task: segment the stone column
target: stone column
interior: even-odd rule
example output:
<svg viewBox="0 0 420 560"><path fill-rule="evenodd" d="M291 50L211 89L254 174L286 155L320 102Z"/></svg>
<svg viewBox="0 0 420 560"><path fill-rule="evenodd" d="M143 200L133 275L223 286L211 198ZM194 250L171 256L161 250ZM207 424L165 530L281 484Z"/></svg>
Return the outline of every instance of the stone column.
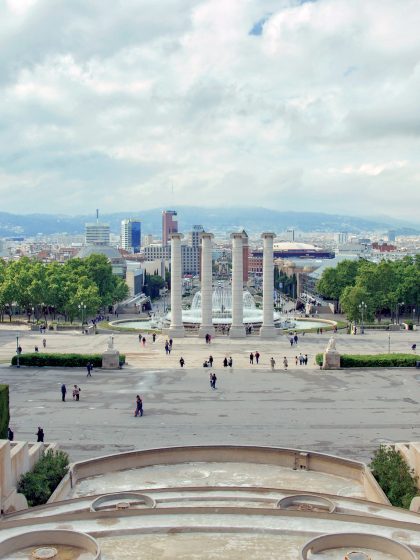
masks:
<svg viewBox="0 0 420 560"><path fill-rule="evenodd" d="M203 232L201 236L201 308L202 318L199 333L199 337L205 337L206 334L215 335L215 329L212 322L212 297L213 293L212 282L212 240L214 236L211 233Z"/></svg>
<svg viewBox="0 0 420 560"><path fill-rule="evenodd" d="M230 330L230 338L240 338L245 337L245 328L243 322L243 233L231 233L232 243L232 324Z"/></svg>
<svg viewBox="0 0 420 560"><path fill-rule="evenodd" d="M263 240L263 322L260 331L260 338L276 338L277 332L274 326L274 303L273 299L274 295L274 275L273 252L273 243L275 235L274 233L263 233L261 236Z"/></svg>
<svg viewBox="0 0 420 560"><path fill-rule="evenodd" d="M184 328L182 320L182 267L181 244L182 234L178 233L173 233L171 236L171 322L168 334L173 338L180 338L184 337Z"/></svg>

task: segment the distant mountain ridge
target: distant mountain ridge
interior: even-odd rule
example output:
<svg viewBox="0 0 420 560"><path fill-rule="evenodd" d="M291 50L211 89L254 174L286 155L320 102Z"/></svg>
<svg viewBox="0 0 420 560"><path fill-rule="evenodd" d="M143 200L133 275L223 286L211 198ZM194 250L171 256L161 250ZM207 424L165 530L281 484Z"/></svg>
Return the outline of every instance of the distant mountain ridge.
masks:
<svg viewBox="0 0 420 560"><path fill-rule="evenodd" d="M183 232L189 232L194 224L202 224L207 231L224 231L228 232L243 229L252 234L264 231L272 231L279 233L291 228L305 232L312 231L334 232L345 231L352 233L359 233L365 231L380 231L395 230L398 235L420 234L420 225L386 217L376 218L363 218L314 212L287 212L261 208L211 208L183 206L173 208L178 212L179 229ZM0 237L24 236L29 237L39 234L47 235L59 233L83 234L85 223L95 221L95 215L76 215L30 214L22 215L0 212ZM119 233L121 220L128 217L138 217L142 222L142 233L161 234L161 209L156 209L122 212L100 215L100 221L109 223L112 232Z"/></svg>

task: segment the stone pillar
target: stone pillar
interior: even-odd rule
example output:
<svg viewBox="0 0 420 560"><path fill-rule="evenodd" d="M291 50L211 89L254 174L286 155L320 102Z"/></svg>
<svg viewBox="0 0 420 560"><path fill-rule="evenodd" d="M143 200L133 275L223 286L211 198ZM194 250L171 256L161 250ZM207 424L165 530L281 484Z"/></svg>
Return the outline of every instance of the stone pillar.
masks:
<svg viewBox="0 0 420 560"><path fill-rule="evenodd" d="M183 235L179 233L173 233L171 236L171 321L168 333L172 338L180 338L184 337L184 328L182 320L182 264L181 241Z"/></svg>
<svg viewBox="0 0 420 560"><path fill-rule="evenodd" d="M259 333L262 338L276 338L277 332L274 326L274 303L273 299L274 295L274 275L273 252L274 233L263 233L261 236L263 240L263 323Z"/></svg>
<svg viewBox="0 0 420 560"><path fill-rule="evenodd" d="M232 324L230 330L230 338L240 338L245 337L245 328L243 322L243 233L231 233L232 243Z"/></svg>
<svg viewBox="0 0 420 560"><path fill-rule="evenodd" d="M212 244L213 234L205 232L203 232L201 236L201 310L202 318L199 333L199 337L205 337L206 334L215 335L215 329L212 322L212 297L213 293L212 282Z"/></svg>

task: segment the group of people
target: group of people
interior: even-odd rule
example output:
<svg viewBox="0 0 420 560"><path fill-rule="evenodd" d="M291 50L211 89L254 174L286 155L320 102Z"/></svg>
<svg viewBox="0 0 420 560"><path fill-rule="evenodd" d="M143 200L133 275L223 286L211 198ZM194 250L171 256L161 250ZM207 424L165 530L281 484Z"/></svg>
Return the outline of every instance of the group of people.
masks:
<svg viewBox="0 0 420 560"><path fill-rule="evenodd" d="M252 366L254 363L254 358L257 365L259 364L260 356L260 354L257 350L255 353L251 352L249 358L249 362Z"/></svg>
<svg viewBox="0 0 420 560"><path fill-rule="evenodd" d="M307 365L308 363L308 356L307 354L303 355L304 354L300 353L299 356L295 356L295 364L298 365Z"/></svg>
<svg viewBox="0 0 420 560"><path fill-rule="evenodd" d="M38 429L36 434L37 438L37 442L44 442L45 435L44 431L42 427L38 426ZM14 433L10 426L9 425L7 432L7 438L10 442L14 440Z"/></svg>
<svg viewBox="0 0 420 560"><path fill-rule="evenodd" d="M173 343L173 339L171 337L170 339L165 341L165 351L166 355L170 355L170 354L172 350Z"/></svg>
<svg viewBox="0 0 420 560"><path fill-rule="evenodd" d="M207 368L208 367L212 368L213 366L213 362L214 360L212 355L210 355L208 359L205 359L203 363L203 367Z"/></svg>
<svg viewBox="0 0 420 560"><path fill-rule="evenodd" d="M75 383L72 390L72 394L73 400L78 401L80 400L80 396L81 388L76 384ZM67 386L63 383L61 386L61 390L62 402L66 402Z"/></svg>
<svg viewBox="0 0 420 560"><path fill-rule="evenodd" d="M295 333L292 337L291 335L289 342L290 342L290 346L297 345L299 339L297 333Z"/></svg>

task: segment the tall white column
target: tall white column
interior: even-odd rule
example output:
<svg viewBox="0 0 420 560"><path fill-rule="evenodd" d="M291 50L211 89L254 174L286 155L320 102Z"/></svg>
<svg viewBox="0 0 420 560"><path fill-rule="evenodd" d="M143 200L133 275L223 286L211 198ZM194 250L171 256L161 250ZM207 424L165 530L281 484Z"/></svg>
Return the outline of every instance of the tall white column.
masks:
<svg viewBox="0 0 420 560"><path fill-rule="evenodd" d="M181 244L182 234L178 233L173 233L171 236L171 322L169 330L169 335L174 338L180 338L184 337L184 328L182 320L182 267Z"/></svg>
<svg viewBox="0 0 420 560"><path fill-rule="evenodd" d="M262 338L273 338L276 336L277 332L274 326L274 275L273 252L274 233L263 233L261 236L263 240L263 323L259 333Z"/></svg>
<svg viewBox="0 0 420 560"><path fill-rule="evenodd" d="M215 331L212 321L212 298L213 294L212 281L212 244L213 234L205 232L201 236L201 310L202 316L201 325L199 331L199 336L204 337L207 333L214 337Z"/></svg>
<svg viewBox="0 0 420 560"><path fill-rule="evenodd" d="M230 330L230 337L235 338L240 338L245 337L245 328L243 322L243 233L231 233L232 243L232 324Z"/></svg>

